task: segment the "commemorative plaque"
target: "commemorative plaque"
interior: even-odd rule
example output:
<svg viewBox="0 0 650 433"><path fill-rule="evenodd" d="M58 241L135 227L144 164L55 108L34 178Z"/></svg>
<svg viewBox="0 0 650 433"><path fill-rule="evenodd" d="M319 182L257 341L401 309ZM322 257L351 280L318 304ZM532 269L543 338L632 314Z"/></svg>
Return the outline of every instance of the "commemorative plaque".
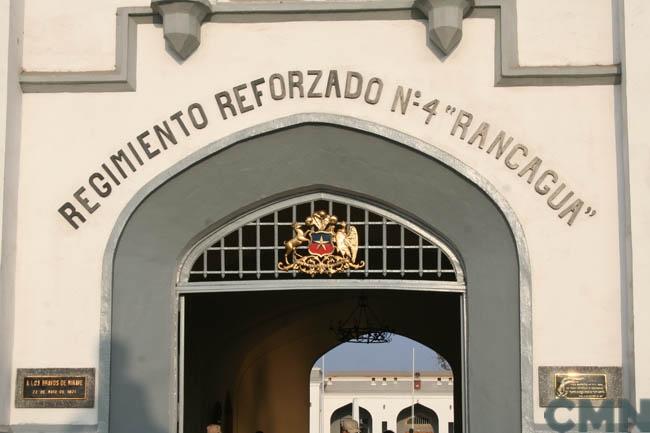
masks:
<svg viewBox="0 0 650 433"><path fill-rule="evenodd" d="M65 369L17 369L15 408L94 408L94 391L95 369Z"/></svg>
<svg viewBox="0 0 650 433"><path fill-rule="evenodd" d="M539 380L540 406L548 406L552 400L570 400L577 403L586 402L594 406L599 406L606 401L612 401L617 405L622 395L621 388L621 367L539 367Z"/></svg>
<svg viewBox="0 0 650 433"><path fill-rule="evenodd" d="M594 399L598 400L607 398L607 375L600 373L576 373L558 374L556 373L554 378L555 380L555 398L578 399Z"/></svg>

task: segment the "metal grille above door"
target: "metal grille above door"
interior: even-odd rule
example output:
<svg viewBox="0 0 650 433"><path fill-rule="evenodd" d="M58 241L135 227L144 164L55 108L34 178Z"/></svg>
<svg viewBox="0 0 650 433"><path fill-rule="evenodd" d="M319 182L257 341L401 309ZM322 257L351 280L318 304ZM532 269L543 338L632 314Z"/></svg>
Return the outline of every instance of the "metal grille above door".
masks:
<svg viewBox="0 0 650 433"><path fill-rule="evenodd" d="M409 222L380 208L341 198L330 198L324 194L320 194L318 199L294 199L291 203L283 202L245 217L203 240L191 253L183 275L187 283L251 280L317 278L352 279L387 279L420 280L463 283L463 274L459 261L448 247ZM320 209L355 227L358 233L358 260L364 262L365 266L357 270L350 270L336 275L311 277L294 271L284 272L278 269L277 265L284 257L284 242L294 237L293 224L304 220ZM297 248L299 254L306 254L306 245Z"/></svg>

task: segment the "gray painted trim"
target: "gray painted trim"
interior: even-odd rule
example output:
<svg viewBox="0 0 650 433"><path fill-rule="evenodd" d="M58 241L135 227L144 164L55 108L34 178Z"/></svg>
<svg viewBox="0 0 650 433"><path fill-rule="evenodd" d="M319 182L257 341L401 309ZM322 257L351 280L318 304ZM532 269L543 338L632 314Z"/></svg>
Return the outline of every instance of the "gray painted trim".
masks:
<svg viewBox="0 0 650 433"><path fill-rule="evenodd" d="M464 429L468 429L469 425L469 408L468 403L469 389L468 385L469 369L468 361L469 351L469 342L467 336L468 325L467 302L467 298L466 294L462 294L460 299L461 329L460 341L462 346L461 355L462 379L462 391L463 397L462 401L463 405L461 414L462 418L461 421ZM522 417L522 433L527 430L524 426ZM521 371L522 377L523 379L523 371ZM523 385L521 394L523 395Z"/></svg>
<svg viewBox="0 0 650 433"><path fill-rule="evenodd" d="M191 283L177 284L176 289L179 294L183 294L211 292L265 291L270 290L278 291L293 290L374 290L378 289L388 290L465 293L465 283L449 283L413 280L383 279L348 280L283 280L242 281Z"/></svg>
<svg viewBox="0 0 650 433"><path fill-rule="evenodd" d="M209 144L163 171L141 188L129 201L118 217L107 243L102 266L99 363L97 377L98 433L108 433L110 382L111 322L112 313L111 309L113 261L120 236L130 217L143 200L156 189L179 173L205 158L240 141L276 130L307 123L319 123L346 127L373 134L397 142L443 163L463 176L480 188L499 208L508 222L516 244L519 264L520 306L521 381L522 397L521 407L522 415L522 433L534 433L533 414L533 378L531 272L528 249L523 228L513 210L498 190L478 172L454 157L431 144L396 130L367 121L347 116L321 113L306 113L288 116L257 125L237 132Z"/></svg>
<svg viewBox="0 0 650 433"><path fill-rule="evenodd" d="M630 174L630 162L628 123L626 43L625 9L623 1L616 3L613 12L617 15L619 31L619 41L622 64L622 84L620 90L615 93L616 99L616 105L620 110L616 117L618 182L619 200L619 231L621 282L621 325L622 347L623 397L637 409L636 382L634 300L634 282L632 220Z"/></svg>
<svg viewBox="0 0 650 433"><path fill-rule="evenodd" d="M576 424L572 429L562 430L566 433L590 433L603 432L604 428L595 428L590 422L587 426L587 429L581 430L578 422L577 417L573 419ZM558 433L558 431L550 428L547 424L543 423L535 423L535 429L536 433ZM614 425L616 432L625 433L618 429L619 426L616 422Z"/></svg>
<svg viewBox="0 0 650 433"><path fill-rule="evenodd" d="M511 86L567 86L590 85L609 85L620 84L621 72L621 64L607 65L563 66L520 66L518 55L518 30L516 4L516 0L477 0L475 12L470 16L494 16L496 26L495 71L495 85L504 87Z"/></svg>
<svg viewBox="0 0 650 433"><path fill-rule="evenodd" d="M71 72L32 72L26 71L21 74L20 81L23 93L92 92L111 92L136 91L137 37L137 24L151 24L155 22L151 8L143 7L140 8L118 8L116 20L116 48L115 69L107 71Z"/></svg>
<svg viewBox="0 0 650 433"><path fill-rule="evenodd" d="M567 430L563 430L564 433L602 433L605 427L603 426L600 428L595 428L592 423L587 423L586 428L581 430L581 426L577 417L577 409L574 409L574 412L572 412L572 421L574 421L576 425L572 428ZM535 433L558 433L558 431L552 429L545 423L535 423ZM617 419L614 423L614 432L621 433L628 433L628 430L622 430L620 425Z"/></svg>
<svg viewBox="0 0 650 433"><path fill-rule="evenodd" d="M476 0L476 5L470 17L494 18L496 29L495 54L495 86L552 86L611 85L620 83L621 65L557 66L524 67L519 65L517 39L516 0ZM424 18L415 8L415 0L289 1L276 0L265 2L247 1L213 3L209 22L271 22L296 21L401 19ZM90 92L113 92L136 91L137 25L159 23L161 18L148 7L130 7L117 9L116 46L116 69L109 71L60 72L23 72L20 79L22 90L26 93Z"/></svg>
<svg viewBox="0 0 650 433"><path fill-rule="evenodd" d="M4 425L11 422L13 396L11 391L14 383L14 360L16 309L16 291L17 258L15 253L17 248L18 228L19 179L21 174L22 130L23 99L19 86L19 75L23 49L24 0L12 0L1 5L2 12L9 25L1 30L4 56L3 63L4 74L2 88L3 107L2 112L2 131L0 138L3 144L0 153L0 170L4 179L0 184L0 202L2 207L0 217L0 422Z"/></svg>
<svg viewBox="0 0 650 433"><path fill-rule="evenodd" d="M185 387L185 325L186 321L185 316L185 297L179 297L178 314L175 321L178 326L178 332L175 338L178 352L178 356L175 375L177 380L178 398L177 411L178 429L178 433L184 433L184 413L185 397L184 393Z"/></svg>
<svg viewBox="0 0 650 433"><path fill-rule="evenodd" d="M97 425L83 425L67 424L61 425L39 424L17 424L11 426L10 432L17 433L97 433ZM0 430L1 433L4 430Z"/></svg>

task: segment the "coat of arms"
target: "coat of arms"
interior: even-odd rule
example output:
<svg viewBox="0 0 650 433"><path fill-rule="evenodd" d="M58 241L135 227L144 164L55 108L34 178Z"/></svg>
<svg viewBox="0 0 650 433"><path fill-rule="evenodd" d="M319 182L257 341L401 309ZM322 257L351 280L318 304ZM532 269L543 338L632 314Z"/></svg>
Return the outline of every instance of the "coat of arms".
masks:
<svg viewBox="0 0 650 433"><path fill-rule="evenodd" d="M284 260L278 263L278 269L284 271L296 271L308 274L312 276L319 274L334 274L352 269L360 269L366 266L363 261L356 263L358 248L358 233L355 227L343 221L339 221L337 217L321 210L306 218L304 223L293 223L294 237L284 242L285 250ZM296 250L304 244L308 242L307 249L308 255L300 255Z"/></svg>

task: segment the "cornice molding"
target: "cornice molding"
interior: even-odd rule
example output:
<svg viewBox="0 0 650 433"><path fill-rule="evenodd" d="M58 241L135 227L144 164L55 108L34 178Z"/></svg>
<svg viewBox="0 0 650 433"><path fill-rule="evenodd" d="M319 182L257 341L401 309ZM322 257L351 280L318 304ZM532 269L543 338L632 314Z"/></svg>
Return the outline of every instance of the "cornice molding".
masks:
<svg viewBox="0 0 650 433"><path fill-rule="evenodd" d="M577 66L520 66L518 61L517 28L515 0L476 0L469 17L494 19L496 28L495 61L495 86L556 86L611 85L619 84L621 77L621 64ZM278 0L264 2L248 1L213 3L205 22L213 23L228 22L267 22L401 19L425 18L415 0L321 1L297 1L285 2ZM117 9L116 48L116 69L108 71L61 72L22 72L20 80L23 93L92 92L127 92L136 90L137 37L137 25L162 23L161 17L148 7L128 8Z"/></svg>

